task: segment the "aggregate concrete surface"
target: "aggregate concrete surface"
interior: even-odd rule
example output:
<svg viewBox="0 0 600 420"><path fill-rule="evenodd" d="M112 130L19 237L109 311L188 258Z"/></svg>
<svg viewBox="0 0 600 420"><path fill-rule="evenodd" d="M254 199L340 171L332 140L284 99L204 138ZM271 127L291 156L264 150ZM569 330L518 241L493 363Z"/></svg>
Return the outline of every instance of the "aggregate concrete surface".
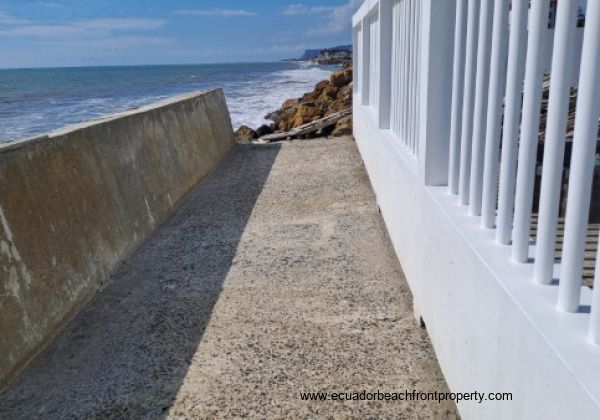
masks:
<svg viewBox="0 0 600 420"><path fill-rule="evenodd" d="M188 195L171 218L115 272L112 283L96 296L0 396L0 418L424 418L457 418L453 403L388 401L302 401L300 392L427 391L449 392L425 331L418 326L412 314L411 295L389 241L354 140L345 138L237 146L218 169Z"/></svg>

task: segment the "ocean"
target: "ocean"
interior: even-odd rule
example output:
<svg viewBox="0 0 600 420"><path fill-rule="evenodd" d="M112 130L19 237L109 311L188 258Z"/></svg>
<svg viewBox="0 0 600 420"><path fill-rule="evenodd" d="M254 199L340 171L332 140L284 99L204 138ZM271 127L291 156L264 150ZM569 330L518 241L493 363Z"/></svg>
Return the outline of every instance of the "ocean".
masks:
<svg viewBox="0 0 600 420"><path fill-rule="evenodd" d="M197 90L209 90L220 87L224 89L235 130L242 124L255 128L264 123L264 115L276 109L287 99L300 96L313 88L316 83L327 78L335 68L330 66L320 66L305 62L277 62L273 63L257 63L112 67L97 67L0 70L0 143L36 136L65 126L108 115L112 113L135 108L175 95Z"/></svg>

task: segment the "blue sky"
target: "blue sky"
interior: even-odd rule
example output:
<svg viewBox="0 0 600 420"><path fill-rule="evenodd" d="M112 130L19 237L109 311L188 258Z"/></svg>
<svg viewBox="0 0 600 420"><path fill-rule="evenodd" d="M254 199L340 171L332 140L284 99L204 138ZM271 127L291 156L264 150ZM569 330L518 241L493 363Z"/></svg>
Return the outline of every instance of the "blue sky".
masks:
<svg viewBox="0 0 600 420"><path fill-rule="evenodd" d="M0 68L107 65L271 61L300 55L306 49L351 43L350 19L362 0L117 0L0 0Z"/></svg>

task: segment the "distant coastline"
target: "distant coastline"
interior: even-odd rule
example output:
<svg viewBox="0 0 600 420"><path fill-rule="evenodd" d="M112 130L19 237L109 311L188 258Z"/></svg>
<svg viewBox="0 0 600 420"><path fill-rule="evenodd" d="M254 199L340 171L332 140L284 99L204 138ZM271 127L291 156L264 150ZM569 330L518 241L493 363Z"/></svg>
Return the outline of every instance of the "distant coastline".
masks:
<svg viewBox="0 0 600 420"><path fill-rule="evenodd" d="M287 62L302 61L315 63L321 65L343 65L352 61L352 57L353 49L352 45L341 45L339 46L326 48L306 50L302 56L298 58L292 58L283 60L281 61Z"/></svg>

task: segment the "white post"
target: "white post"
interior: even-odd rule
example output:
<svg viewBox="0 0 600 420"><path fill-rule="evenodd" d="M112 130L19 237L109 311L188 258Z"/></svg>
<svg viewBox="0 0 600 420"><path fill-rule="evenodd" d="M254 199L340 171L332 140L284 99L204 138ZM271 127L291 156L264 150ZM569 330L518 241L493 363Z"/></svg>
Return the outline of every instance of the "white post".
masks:
<svg viewBox="0 0 600 420"><path fill-rule="evenodd" d="M369 91L369 104L373 111L377 114L379 113L378 105L379 105L378 99L379 73L379 58L378 54L379 34L378 26L379 28L378 3L374 10L371 10L368 16L370 37L370 49L369 47L370 56L369 60L370 64L370 71L369 78L370 82Z"/></svg>
<svg viewBox="0 0 600 420"><path fill-rule="evenodd" d="M361 93L361 105L368 105L369 103L370 67L370 27L369 20L368 16L362 19L362 70Z"/></svg>
<svg viewBox="0 0 600 420"><path fill-rule="evenodd" d="M509 51L505 108L505 115L503 129L501 165L500 174L497 223L496 240L502 244L508 244L511 239L515 186L517 151L523 82L525 63L524 59L526 51L528 1L513 1L510 22Z"/></svg>
<svg viewBox="0 0 600 420"><path fill-rule="evenodd" d="M563 167L565 142L573 62L573 45L577 23L578 5L578 0L564 0L558 4L557 19L554 40L554 50L552 64L550 93L548 111L548 119L544 149L544 153L535 257L534 278L536 282L543 284L550 284L553 277L553 269L555 257L555 247L560 195Z"/></svg>
<svg viewBox="0 0 600 420"><path fill-rule="evenodd" d="M404 10L403 17L403 21L402 25L404 30L403 39L404 48L403 49L402 80L401 117L401 125L402 131L401 138L404 145L408 148L409 147L407 124L408 120L407 116L408 100L409 74L408 70L409 66L410 36L409 17L410 15L409 0L403 0Z"/></svg>
<svg viewBox="0 0 600 420"><path fill-rule="evenodd" d="M416 75L415 86L415 144L415 154L419 153L420 118L420 89L422 73L421 74L422 31L422 2L417 2L416 18L416 38L415 71Z"/></svg>
<svg viewBox="0 0 600 420"><path fill-rule="evenodd" d="M449 168L449 192L452 194L458 194L459 188L459 170L460 148L463 101L464 87L465 47L466 31L467 9L466 0L457 0L455 27L453 70L451 125Z"/></svg>
<svg viewBox="0 0 600 420"><path fill-rule="evenodd" d="M418 39L419 27L417 17L418 15L419 1L413 1L412 20L412 29L413 33L412 42L413 47L412 56L412 64L411 93L411 122L412 144L412 151L414 155L416 153L418 140L417 135L416 119L417 111L417 91L418 85L417 81L418 77L417 59L418 55Z"/></svg>
<svg viewBox="0 0 600 420"><path fill-rule="evenodd" d="M353 87L353 93L355 94L359 93L358 88L360 84L358 81L359 71L359 41L358 36L359 32L360 24L353 27L353 72L354 80Z"/></svg>
<svg viewBox="0 0 600 420"><path fill-rule="evenodd" d="M484 164L482 203L482 225L487 228L493 228L495 224L499 157L499 149L501 132L502 106L506 83L506 63L507 53L506 44L508 32L508 0L496 0L494 9L491 63L490 86L487 118L486 141Z"/></svg>
<svg viewBox="0 0 600 420"><path fill-rule="evenodd" d="M408 75L409 73L408 82L409 83L408 90L408 99L407 97L408 104L407 108L408 120L408 132L409 148L412 154L414 152L414 146L416 141L414 135L414 113L415 109L414 98L414 92L415 88L414 84L415 76L414 62L416 33L415 28L415 10L416 4L415 0L410 0L409 27L410 34L409 39L409 66Z"/></svg>
<svg viewBox="0 0 600 420"><path fill-rule="evenodd" d="M600 1L590 1L587 9L579 84L576 121L571 163L565 229L564 248L559 286L558 307L564 311L575 312L579 308L585 241L591 196L591 190L598 132L598 121L600 114L600 85L597 78L600 73ZM598 325L594 324L592 336L596 337ZM598 315L594 314L593 319L596 324ZM593 294L598 294L597 286Z"/></svg>
<svg viewBox="0 0 600 420"><path fill-rule="evenodd" d="M480 0L468 0L467 27L466 56L463 107L462 117L461 154L459 180L459 191L461 203L465 205L469 204L470 171L471 167L472 123L474 105L476 66L478 25Z"/></svg>
<svg viewBox="0 0 600 420"><path fill-rule="evenodd" d="M399 26L399 12L400 2L396 0L393 4L392 13L392 50L393 59L391 64L392 68L390 76L390 80L392 97L390 99L390 129L397 134L398 130L397 124L398 98L398 93L399 91L398 86L399 70L398 66L399 60L399 32L398 34Z"/></svg>
<svg viewBox="0 0 600 420"><path fill-rule="evenodd" d="M532 204L536 164L536 159L539 136L540 109L542 96L543 60L545 37L548 30L549 0L532 0L530 13L529 34L526 65L521 133L519 150L516 188L512 254L514 259L519 262L527 262L528 258Z"/></svg>
<svg viewBox="0 0 600 420"><path fill-rule="evenodd" d="M419 114L418 165L419 175L425 186L446 186L448 181L448 151L450 136L450 116L452 92L452 77L454 16L456 4L456 0L423 0L421 6L421 37L420 80L418 95Z"/></svg>
<svg viewBox="0 0 600 420"><path fill-rule="evenodd" d="M396 12L394 16L394 27L395 31L394 40L396 52L396 61L395 59L396 68L394 72L392 72L392 80L395 85L394 102L394 113L392 116L394 126L393 127L394 132L401 140L400 135L401 124L400 123L400 114L402 107L401 103L402 99L402 60L404 59L403 46L404 41L402 19L404 7L403 8L404 2L398 2L394 9Z"/></svg>
<svg viewBox="0 0 600 420"><path fill-rule="evenodd" d="M378 107L379 123L379 128L384 129L390 128L391 85L392 49L392 37L393 13L392 8L393 4L393 0L380 0L379 9L379 56L380 60L379 69L379 93L378 97L379 101Z"/></svg>
<svg viewBox="0 0 600 420"><path fill-rule="evenodd" d="M475 101L473 121L472 146L472 152L470 176L469 199L471 215L481 216L482 184L483 170L484 164L483 160L484 156L485 141L490 71L490 53L492 33L492 19L493 15L492 0L482 0L480 11L477 60L475 92Z"/></svg>

